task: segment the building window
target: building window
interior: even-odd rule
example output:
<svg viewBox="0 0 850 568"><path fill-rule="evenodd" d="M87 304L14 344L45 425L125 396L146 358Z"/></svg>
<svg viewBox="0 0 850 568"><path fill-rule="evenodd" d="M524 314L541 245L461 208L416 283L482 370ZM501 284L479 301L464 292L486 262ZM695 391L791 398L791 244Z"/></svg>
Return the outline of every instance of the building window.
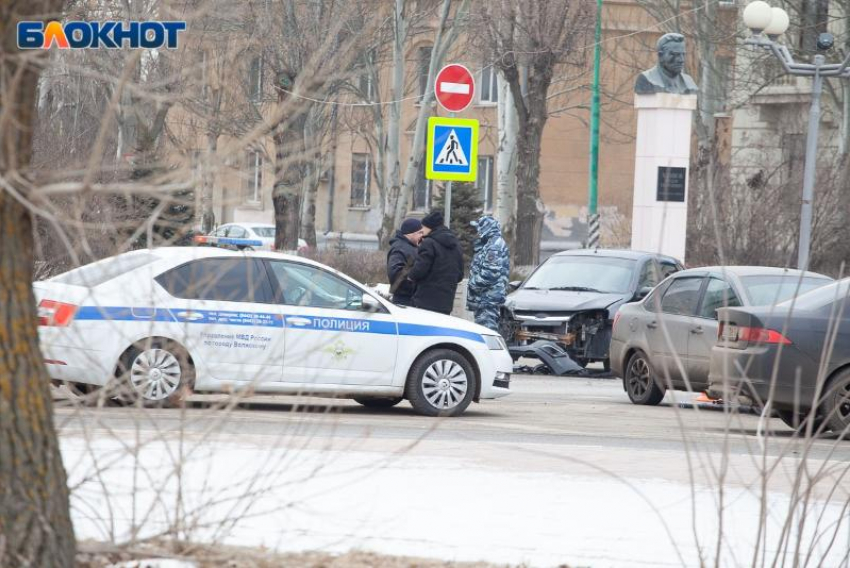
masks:
<svg viewBox="0 0 850 568"><path fill-rule="evenodd" d="M428 210L430 206L432 186L432 181L427 179L425 176L425 164L423 161L420 165L415 187L414 188L412 209L415 211L424 211Z"/></svg>
<svg viewBox="0 0 850 568"><path fill-rule="evenodd" d="M361 95L365 100L370 102L374 100L374 85L372 73L368 68L359 75L359 88Z"/></svg>
<svg viewBox="0 0 850 568"><path fill-rule="evenodd" d="M418 52L418 61L419 93L420 99L424 98L426 91L427 93L429 88L428 81L428 76L433 46L420 46Z"/></svg>
<svg viewBox="0 0 850 568"><path fill-rule="evenodd" d="M363 64L359 67L358 86L361 95L365 100L370 102L375 100L375 86L374 82L375 64L375 51L370 49L364 57Z"/></svg>
<svg viewBox="0 0 850 568"><path fill-rule="evenodd" d="M494 65L485 64L482 69L481 73L479 94L479 102L484 103L494 103L498 102L498 74Z"/></svg>
<svg viewBox="0 0 850 568"><path fill-rule="evenodd" d="M351 182L351 192L350 207L368 207L370 198L371 167L371 155L363 153L354 153L352 157Z"/></svg>
<svg viewBox="0 0 850 568"><path fill-rule="evenodd" d="M493 207L493 180L494 160L493 156L488 156L484 155L478 157L478 170L476 184L480 192L481 203L485 211L491 211Z"/></svg>
<svg viewBox="0 0 850 568"><path fill-rule="evenodd" d="M258 151L250 151L247 156L247 170L248 172L245 195L245 202L254 205L262 203L263 166L264 161L262 153Z"/></svg>
<svg viewBox="0 0 850 568"><path fill-rule="evenodd" d="M263 96L263 59L261 55L257 55L251 60L249 68L248 83L249 98L253 102L258 102L262 100Z"/></svg>

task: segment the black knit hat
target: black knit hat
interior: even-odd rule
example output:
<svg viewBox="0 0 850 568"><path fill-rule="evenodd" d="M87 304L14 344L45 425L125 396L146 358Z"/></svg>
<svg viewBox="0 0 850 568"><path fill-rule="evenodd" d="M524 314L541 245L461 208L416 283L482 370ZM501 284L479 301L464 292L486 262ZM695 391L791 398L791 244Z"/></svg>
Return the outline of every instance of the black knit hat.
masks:
<svg viewBox="0 0 850 568"><path fill-rule="evenodd" d="M419 219L412 218L408 218L403 221L400 227L400 232L405 235L406 235L418 232L422 228L422 224Z"/></svg>
<svg viewBox="0 0 850 568"><path fill-rule="evenodd" d="M436 228L444 224L444 219L443 212L439 210L434 210L431 212L422 219L422 225L430 229Z"/></svg>

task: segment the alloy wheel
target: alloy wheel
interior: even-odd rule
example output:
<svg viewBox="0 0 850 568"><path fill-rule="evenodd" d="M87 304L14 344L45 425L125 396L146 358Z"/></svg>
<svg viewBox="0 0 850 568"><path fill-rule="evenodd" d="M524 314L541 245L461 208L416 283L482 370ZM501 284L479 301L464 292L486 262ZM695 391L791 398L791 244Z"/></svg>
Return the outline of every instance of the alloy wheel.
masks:
<svg viewBox="0 0 850 568"><path fill-rule="evenodd" d="M644 396L650 386L651 374L648 364L641 356L632 361L629 371L629 387L635 397L640 398Z"/></svg>

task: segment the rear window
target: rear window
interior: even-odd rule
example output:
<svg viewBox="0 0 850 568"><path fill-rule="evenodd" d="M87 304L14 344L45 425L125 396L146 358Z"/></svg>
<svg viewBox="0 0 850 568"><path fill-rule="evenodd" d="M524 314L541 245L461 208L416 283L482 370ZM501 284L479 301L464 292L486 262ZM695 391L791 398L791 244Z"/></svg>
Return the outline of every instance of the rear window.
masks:
<svg viewBox="0 0 850 568"><path fill-rule="evenodd" d="M751 305L758 306L768 306L777 304L790 299L795 295L801 295L830 283L833 280L822 277L805 277L801 279L799 275L765 275L741 276L742 283L750 300Z"/></svg>
<svg viewBox="0 0 850 568"><path fill-rule="evenodd" d="M147 253L127 253L98 261L72 270L51 278L50 281L61 284L88 287L96 287L126 273L159 260L158 256Z"/></svg>
<svg viewBox="0 0 850 568"><path fill-rule="evenodd" d="M831 283L820 287L803 295L797 297L794 303L794 310L814 311L822 309L830 305L835 302L840 302L847 301L850 294L850 279L845 279L840 281ZM786 300L783 305L790 306L792 300ZM847 306L843 310L847 312Z"/></svg>
<svg viewBox="0 0 850 568"><path fill-rule="evenodd" d="M252 227L253 232L258 236L262 238L274 238L275 234L275 227L258 227L254 226L256 227Z"/></svg>
<svg viewBox="0 0 850 568"><path fill-rule="evenodd" d="M175 297L185 299L240 302L269 302L272 296L269 282L264 268L252 259L212 258L193 261L175 268L158 276L156 280L168 293Z"/></svg>

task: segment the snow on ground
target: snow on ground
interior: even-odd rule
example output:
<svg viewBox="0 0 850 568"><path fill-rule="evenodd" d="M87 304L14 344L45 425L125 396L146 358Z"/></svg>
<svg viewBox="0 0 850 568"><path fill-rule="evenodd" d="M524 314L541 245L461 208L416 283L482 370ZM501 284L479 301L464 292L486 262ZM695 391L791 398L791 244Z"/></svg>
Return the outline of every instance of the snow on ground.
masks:
<svg viewBox="0 0 850 568"><path fill-rule="evenodd" d="M339 451L240 444L234 439L210 438L201 443L148 441L135 450L136 442L94 438L90 443L66 435L61 443L73 490L74 519L78 538L123 540L176 530L185 538L246 546L265 546L282 552L308 550L338 552L359 549L391 554L547 566L564 563L582 566L697 566L714 558L718 523L717 491L659 480L621 479L488 468L467 460L416 457L400 452ZM747 489L726 488L724 498L722 566L751 566L762 500ZM812 554L812 565L841 566L850 547L847 513L836 505L816 505L807 511L800 555ZM787 496L769 493L766 503L768 516L766 544L769 559L778 554L777 542L790 506ZM792 556L797 539L792 538L785 557ZM789 530L797 532L797 518ZM829 533L818 540L814 533Z"/></svg>

